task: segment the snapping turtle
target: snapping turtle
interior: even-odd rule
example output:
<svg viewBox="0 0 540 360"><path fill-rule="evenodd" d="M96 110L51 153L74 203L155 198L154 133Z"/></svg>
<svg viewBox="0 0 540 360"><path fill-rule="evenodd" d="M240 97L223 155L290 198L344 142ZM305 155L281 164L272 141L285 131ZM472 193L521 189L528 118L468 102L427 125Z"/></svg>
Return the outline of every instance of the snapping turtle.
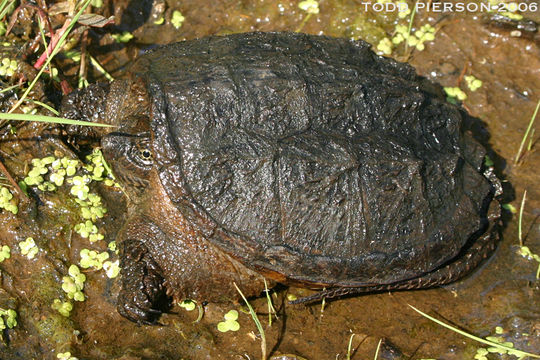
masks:
<svg viewBox="0 0 540 360"><path fill-rule="evenodd" d="M96 84L63 99L62 116L93 121L116 125L103 130L72 128L74 134L98 132L103 152L129 199L127 219L119 234L123 286L118 301L118 311L130 320L153 324L170 298L219 301L237 297L235 282L247 296L259 294L264 287L263 279L315 288L328 288L307 300L378 290L421 288L447 283L464 275L494 250L500 209L495 197L500 188L498 180L482 166L486 150L464 130L465 113L445 101L437 87L416 75L412 67L374 54L366 42L293 33L246 33L177 43L157 48L139 57L123 79L107 84Z"/></svg>

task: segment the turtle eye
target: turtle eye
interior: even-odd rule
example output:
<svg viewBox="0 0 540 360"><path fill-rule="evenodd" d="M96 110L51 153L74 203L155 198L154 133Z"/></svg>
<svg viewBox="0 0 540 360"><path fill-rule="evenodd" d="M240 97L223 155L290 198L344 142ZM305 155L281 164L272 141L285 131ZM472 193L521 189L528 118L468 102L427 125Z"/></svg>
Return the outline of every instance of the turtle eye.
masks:
<svg viewBox="0 0 540 360"><path fill-rule="evenodd" d="M140 151L140 155L143 160L148 161L152 159L152 154L150 150L148 149L141 149Z"/></svg>

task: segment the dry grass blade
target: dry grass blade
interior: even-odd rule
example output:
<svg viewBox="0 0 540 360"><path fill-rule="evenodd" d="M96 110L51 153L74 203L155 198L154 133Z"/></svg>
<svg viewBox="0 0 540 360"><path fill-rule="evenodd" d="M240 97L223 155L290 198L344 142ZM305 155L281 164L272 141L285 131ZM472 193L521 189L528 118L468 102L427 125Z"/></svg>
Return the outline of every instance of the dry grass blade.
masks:
<svg viewBox="0 0 540 360"><path fill-rule="evenodd" d="M255 312L249 303L247 299L236 284L236 283L233 282L233 284L243 299L247 306L251 316L256 325L257 328L261 336L261 342L262 360L266 360L267 356L266 351L266 339L264 330Z"/></svg>
<svg viewBox="0 0 540 360"><path fill-rule="evenodd" d="M267 300L268 309L269 325L270 327L272 324L272 314L273 314L277 317L275 308L273 306L270 294L266 280L267 279L263 279L264 281L265 288L265 292Z"/></svg>
<svg viewBox="0 0 540 360"><path fill-rule="evenodd" d="M520 207L518 222L518 237L520 246L523 247L522 227L522 220L524 207L526 199L527 191L526 189L523 194L523 196Z"/></svg>
<svg viewBox="0 0 540 360"><path fill-rule="evenodd" d="M352 333L354 334L351 334L348 345L347 355L346 360L351 360L352 344L353 339L356 334Z"/></svg>
<svg viewBox="0 0 540 360"><path fill-rule="evenodd" d="M412 308L412 309L428 319L446 328L464 336L476 341L511 353L521 358L529 357L536 358L540 358L540 355L530 353L526 352L494 342L475 336L457 328L447 324L431 316L426 314L409 304L407 305Z"/></svg>
<svg viewBox="0 0 540 360"><path fill-rule="evenodd" d="M374 358L374 360L377 360L380 349L382 343L382 339L380 339L378 343Z"/></svg>

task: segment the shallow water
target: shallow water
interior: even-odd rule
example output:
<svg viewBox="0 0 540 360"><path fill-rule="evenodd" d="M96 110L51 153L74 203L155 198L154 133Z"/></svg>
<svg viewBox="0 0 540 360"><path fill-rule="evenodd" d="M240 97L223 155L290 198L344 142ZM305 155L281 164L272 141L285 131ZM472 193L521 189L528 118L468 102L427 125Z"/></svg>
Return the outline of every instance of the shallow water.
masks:
<svg viewBox="0 0 540 360"><path fill-rule="evenodd" d="M240 311L238 332L219 333L216 326L230 309L242 309L239 304L208 304L202 321L196 322L197 310L189 312L177 306L159 320L164 326L138 326L120 317L114 307L120 282L107 278L102 271L88 271L84 292L87 299L75 305L69 319L49 308L54 298L62 298L61 282L70 264L78 261L80 249L91 247L105 252L106 242L91 244L73 232L72 225L79 222L77 207L65 187L52 194L38 193L19 205L20 213L15 216L5 211L0 212L0 243L11 246L12 256L1 264L2 284L0 307L17 309L19 326L4 332L0 353L2 359L56 358L56 353L68 351L81 359L260 359L260 336L249 315ZM379 339L386 339L381 358L444 359L472 359L480 345L442 328L414 312L408 304L480 336L493 335L497 325L504 329L503 337L522 350L540 353L540 281L534 277L539 263L518 255L517 216L506 212L502 241L493 257L466 279L442 288L417 291L373 294L328 302L322 311L321 304L295 306L285 305L286 294L307 295L310 291L296 288L280 289L271 293L278 315L268 327L266 298L251 300L264 327L269 355L292 354L309 359L345 359L350 335L354 334L352 359L373 358ZM537 142L517 166L513 160L540 95L540 43L538 34L522 32L520 37L511 36L513 29L497 27L485 14L455 13L445 14L420 11L415 18L415 28L428 23L438 28L434 41L426 42L425 50L406 53L402 47L391 56L413 63L419 73L446 86L466 86L462 76L471 74L483 81L483 86L475 92L468 91L464 106L486 125L497 171L506 182L503 203L512 203L518 210L524 189L528 193L523 215L524 240L533 252L540 253L540 201L539 174L540 156ZM99 45L90 45L90 50L114 76L120 75L128 61L144 47L212 34L252 31L297 30L307 15L292 1L189 1L173 2L128 1L107 2L102 12L107 16L114 14L119 20L117 29L133 31L134 39L124 47L115 45L106 31L98 31ZM374 44L394 29L397 13L363 12L360 1L320 1L320 14L311 16L302 28L303 32L365 39ZM42 125L21 125L16 135L4 134L0 142L2 160L17 179L22 179L31 158L56 154L74 155L58 141L55 132L46 137ZM96 187L110 212L100 223L108 241L114 239L116 224L123 220L123 195L100 184ZM31 261L20 254L17 243L32 235L41 250ZM181 29L175 29L169 22L174 10L180 10L185 18ZM163 26L152 23L162 16L167 20ZM538 12L524 15L538 21ZM493 354L492 359L512 357Z"/></svg>

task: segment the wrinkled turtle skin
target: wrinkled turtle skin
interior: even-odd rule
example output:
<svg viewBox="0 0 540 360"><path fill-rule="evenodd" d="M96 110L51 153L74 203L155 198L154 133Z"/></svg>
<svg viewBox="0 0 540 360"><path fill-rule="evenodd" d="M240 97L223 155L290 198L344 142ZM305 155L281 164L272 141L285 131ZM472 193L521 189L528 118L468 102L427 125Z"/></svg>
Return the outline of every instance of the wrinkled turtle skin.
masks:
<svg viewBox="0 0 540 360"><path fill-rule="evenodd" d="M327 290L309 299L381 290L421 288L447 283L465 275L493 251L498 235L499 202L495 198L501 187L496 177L482 166L486 150L463 129L466 115L457 107L446 102L436 86L417 76L410 66L374 54L366 42L290 33L249 33L187 41L158 48L140 56L122 80L92 86L63 99L62 116L116 125L107 129L70 128L72 134L100 136L104 154L129 199L127 219L117 240L121 250L122 290L118 300L119 313L138 323L154 323L169 300L224 301L239 297L232 283L236 283L246 296L257 295L264 289L263 277L273 281Z"/></svg>

